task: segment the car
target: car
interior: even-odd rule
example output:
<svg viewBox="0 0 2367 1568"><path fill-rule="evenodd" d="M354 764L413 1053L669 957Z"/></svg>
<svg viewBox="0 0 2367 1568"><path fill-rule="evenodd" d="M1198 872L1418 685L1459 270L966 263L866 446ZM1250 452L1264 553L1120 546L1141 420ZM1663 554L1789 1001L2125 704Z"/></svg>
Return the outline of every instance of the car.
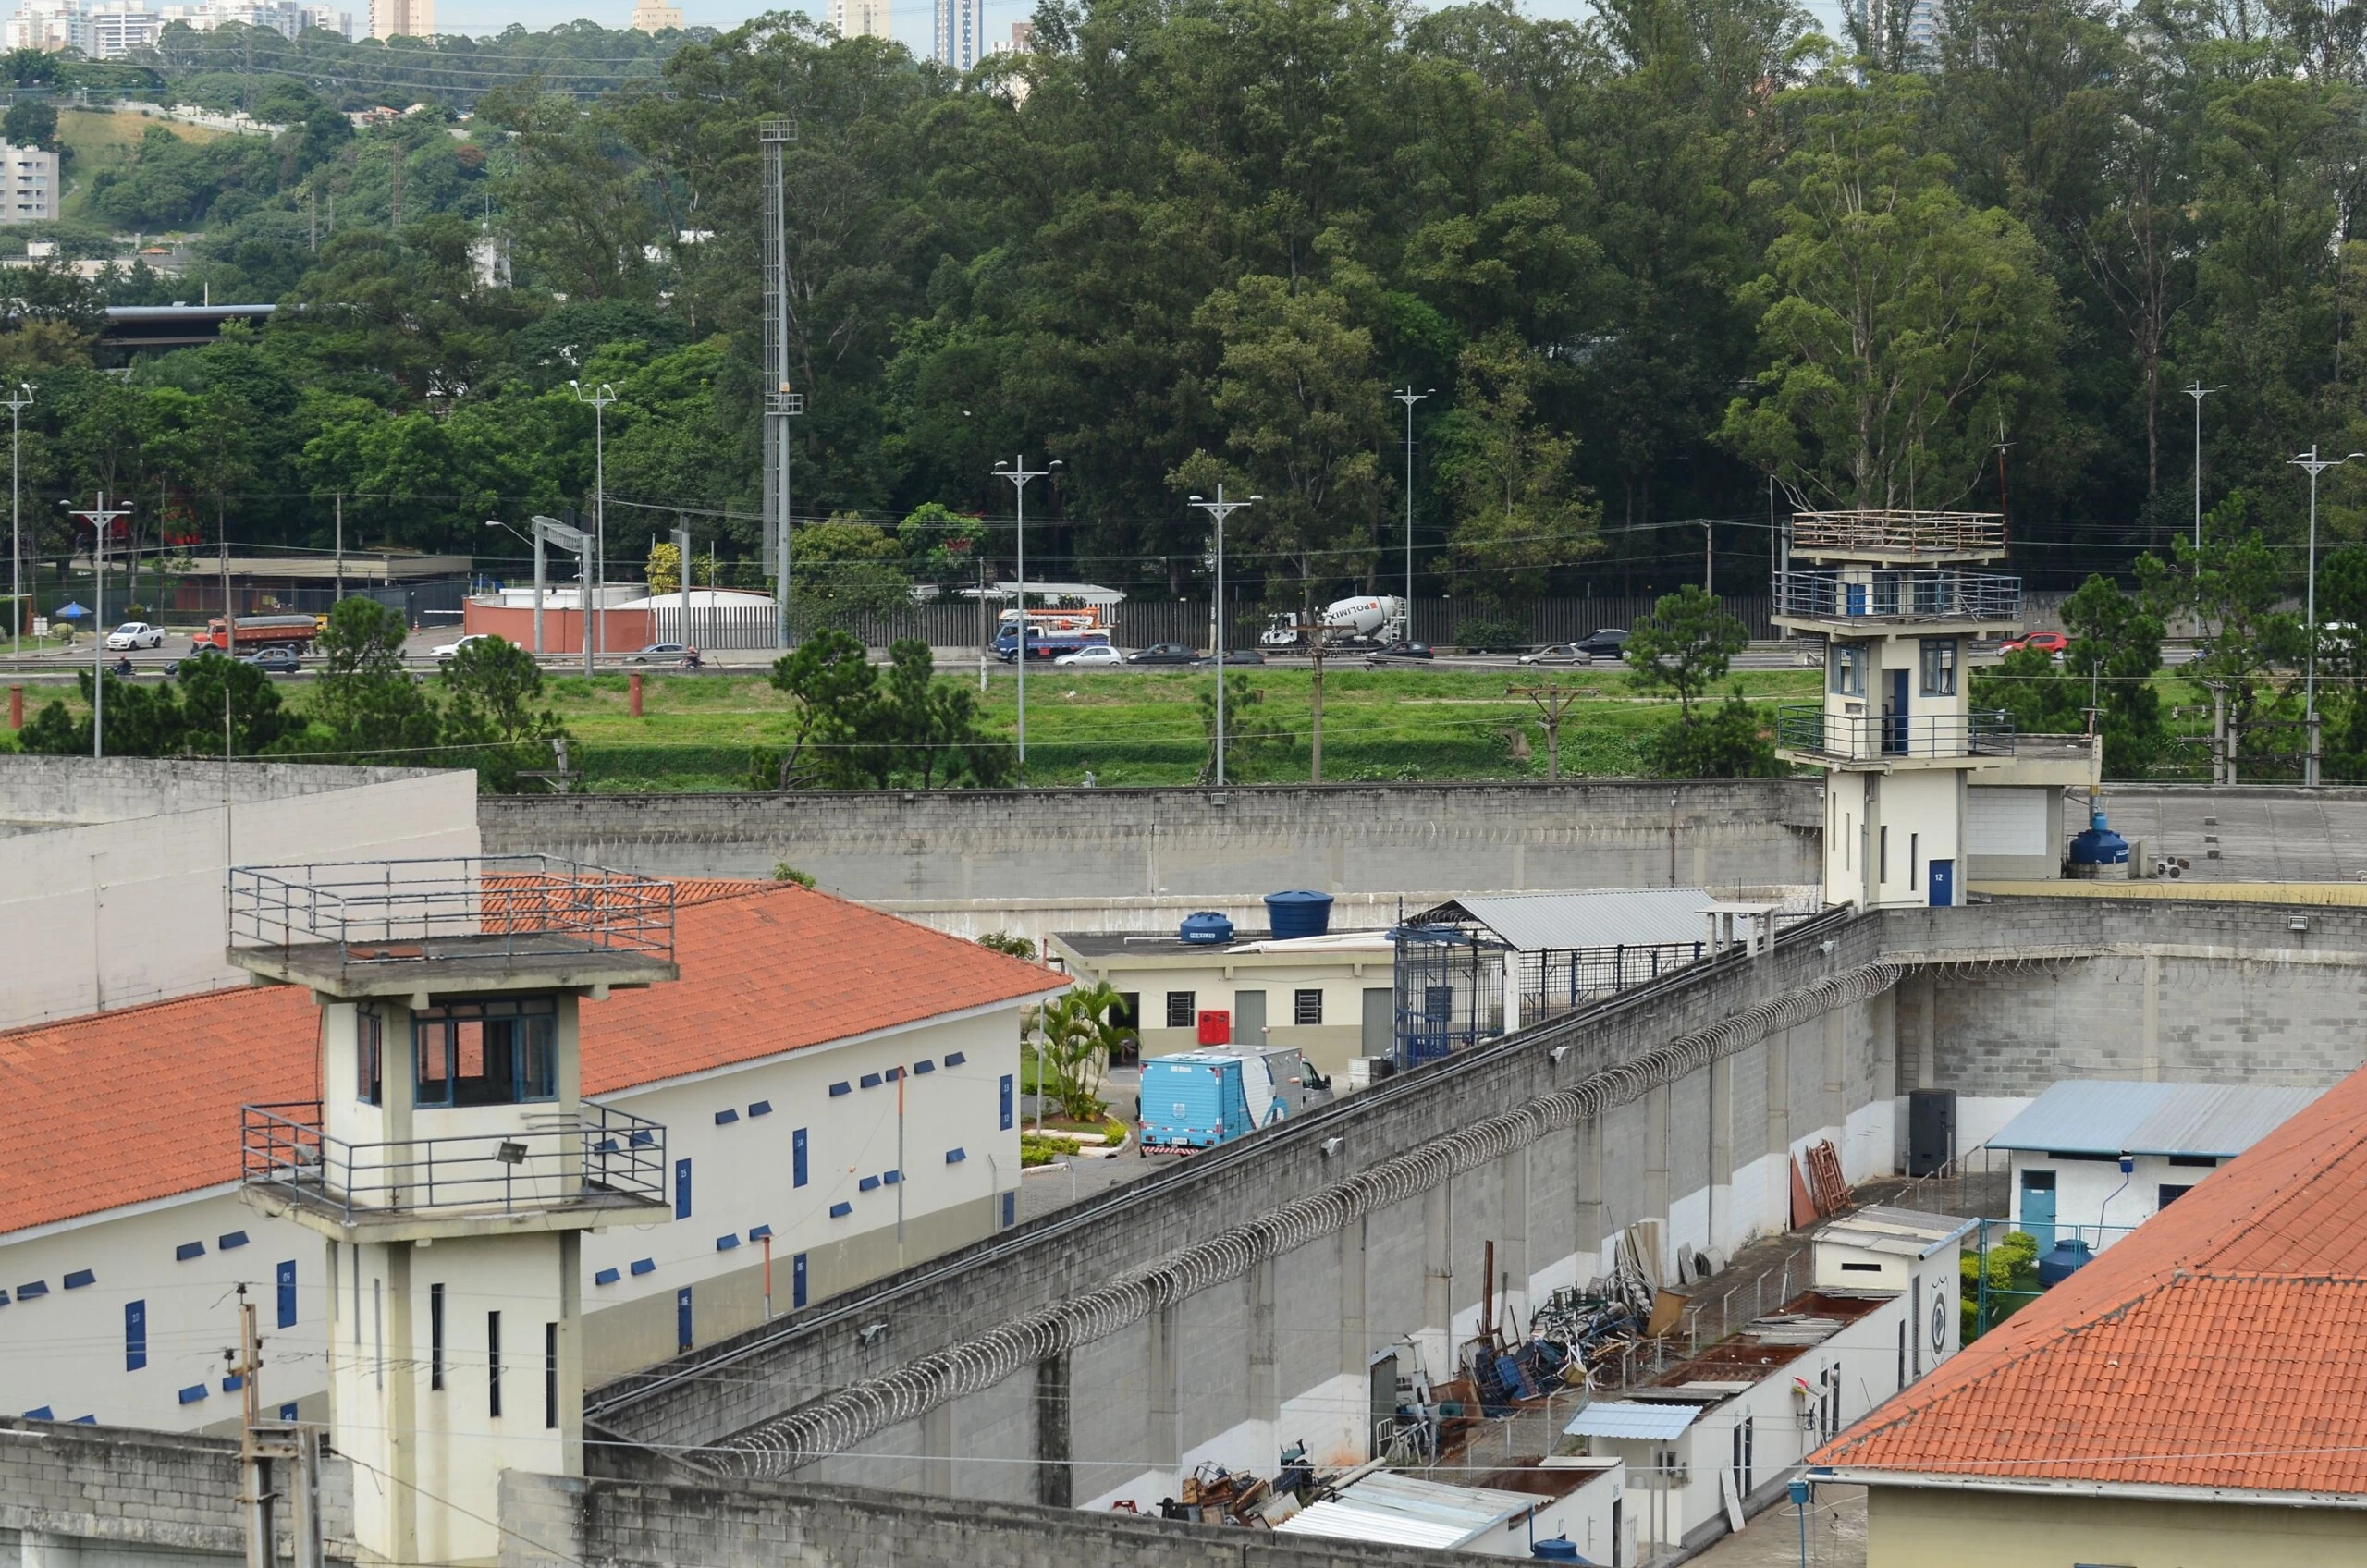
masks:
<svg viewBox="0 0 2367 1568"><path fill-rule="evenodd" d="M1631 633L1625 629L1605 628L1596 630L1588 636L1572 644L1576 650L1595 658L1621 656Z"/></svg>
<svg viewBox="0 0 2367 1568"><path fill-rule="evenodd" d="M439 661L447 661L458 656L461 650L475 643L487 640L491 634L472 634L461 638L452 643L435 646L432 651L434 658Z"/></svg>
<svg viewBox="0 0 2367 1568"><path fill-rule="evenodd" d="M1424 642L1400 641L1374 650L1368 656L1372 658L1413 659L1429 660L1434 657L1433 649Z"/></svg>
<svg viewBox="0 0 2367 1568"><path fill-rule="evenodd" d="M1085 647L1074 652L1060 655L1052 661L1058 667L1106 667L1122 665L1127 661L1115 648L1102 644Z"/></svg>
<svg viewBox="0 0 2367 1568"><path fill-rule="evenodd" d="M120 625L107 635L105 645L109 651L127 651L143 648L161 648L165 634L162 630L144 622L128 621Z"/></svg>
<svg viewBox="0 0 2367 1568"><path fill-rule="evenodd" d="M292 650L283 647L268 647L238 655L240 661L253 666L268 674L294 674L301 668L301 658Z"/></svg>
<svg viewBox="0 0 2367 1568"><path fill-rule="evenodd" d="M1590 665L1594 656L1574 643L1558 643L1546 645L1530 653L1520 655L1519 662L1524 665Z"/></svg>
<svg viewBox="0 0 2367 1568"><path fill-rule="evenodd" d="M1200 661L1201 655L1196 648L1176 643L1159 643L1124 655L1125 663L1139 665L1190 665Z"/></svg>
<svg viewBox="0 0 2367 1568"><path fill-rule="evenodd" d="M1243 649L1237 648L1224 653L1221 662L1226 666L1262 666L1267 662L1262 653L1253 649ZM1198 657L1194 662L1199 665L1213 667L1220 662L1214 655Z"/></svg>
<svg viewBox="0 0 2367 1568"><path fill-rule="evenodd" d="M2001 645L2001 652L2008 654L2029 650L2035 650L2052 655L2059 655L2067 651L2069 639L2063 632L2041 631L2030 632L2018 638L2007 640Z"/></svg>
<svg viewBox="0 0 2367 1568"><path fill-rule="evenodd" d="M671 663L680 661L688 652L688 646L682 643L663 642L648 644L624 657L626 663L646 663L655 661Z"/></svg>

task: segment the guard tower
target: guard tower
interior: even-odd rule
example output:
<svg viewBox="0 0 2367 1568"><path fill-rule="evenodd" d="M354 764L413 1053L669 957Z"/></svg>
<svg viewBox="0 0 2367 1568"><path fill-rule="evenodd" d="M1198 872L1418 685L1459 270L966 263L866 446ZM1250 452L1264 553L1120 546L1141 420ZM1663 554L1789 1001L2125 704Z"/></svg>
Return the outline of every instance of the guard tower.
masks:
<svg viewBox="0 0 2367 1568"><path fill-rule="evenodd" d="M263 982L308 986L321 1011L320 1101L242 1109L242 1196L256 1208L315 1229L327 1239L332 1438L358 1464L354 1531L364 1552L388 1563L487 1564L498 1556L496 1488L503 1469L582 1475L581 1232L595 1226L661 1219L666 1200L664 1128L581 1099L578 1010L582 998L673 978L673 886L535 856L233 868L229 960Z"/></svg>
<svg viewBox="0 0 2367 1568"><path fill-rule="evenodd" d="M1793 521L1792 555L1810 566L1783 570L1777 582L1775 623L1826 641L1826 681L1821 704L1788 705L1778 712L1777 747L1784 760L1825 769L1824 881L1828 901L1870 907L1956 904L1965 859L1967 780L1971 770L2011 761L2017 741L2010 717L1970 709L1967 667L1970 641L2010 633L2020 628L2021 585L2016 577L1968 570L2005 553L2004 521L2000 514L1863 510L1797 514Z"/></svg>

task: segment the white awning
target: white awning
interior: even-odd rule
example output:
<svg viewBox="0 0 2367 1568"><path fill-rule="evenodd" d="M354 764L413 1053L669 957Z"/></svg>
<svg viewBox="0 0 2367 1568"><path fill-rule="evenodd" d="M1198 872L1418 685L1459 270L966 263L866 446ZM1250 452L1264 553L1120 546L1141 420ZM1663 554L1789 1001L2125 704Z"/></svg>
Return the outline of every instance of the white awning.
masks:
<svg viewBox="0 0 2367 1568"><path fill-rule="evenodd" d="M1628 1401L1614 1401L1588 1403L1564 1428L1565 1435L1644 1440L1670 1440L1681 1435L1700 1414L1701 1406L1688 1403L1656 1403Z"/></svg>

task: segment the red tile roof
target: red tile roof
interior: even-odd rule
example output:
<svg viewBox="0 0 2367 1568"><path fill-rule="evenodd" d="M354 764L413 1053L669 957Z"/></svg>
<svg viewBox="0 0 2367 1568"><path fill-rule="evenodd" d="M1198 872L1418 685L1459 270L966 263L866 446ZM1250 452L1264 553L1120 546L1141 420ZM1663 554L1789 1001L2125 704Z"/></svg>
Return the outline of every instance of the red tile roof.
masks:
<svg viewBox="0 0 2367 1568"><path fill-rule="evenodd" d="M234 1182L239 1176L239 1107L318 1097L317 1011L301 987L245 986L0 1033L0 1105L7 1106L16 1157L0 1164L0 1234ZM583 1092L599 1095L1058 989L1063 977L961 939L797 885L713 880L681 883L675 926L681 981L583 1004Z"/></svg>
<svg viewBox="0 0 2367 1568"><path fill-rule="evenodd" d="M2346 1080L2080 1270L1813 1454L1809 1462L1849 1473L1936 1475L2004 1482L2152 1485L2277 1492L2367 1494L2367 1069Z"/></svg>

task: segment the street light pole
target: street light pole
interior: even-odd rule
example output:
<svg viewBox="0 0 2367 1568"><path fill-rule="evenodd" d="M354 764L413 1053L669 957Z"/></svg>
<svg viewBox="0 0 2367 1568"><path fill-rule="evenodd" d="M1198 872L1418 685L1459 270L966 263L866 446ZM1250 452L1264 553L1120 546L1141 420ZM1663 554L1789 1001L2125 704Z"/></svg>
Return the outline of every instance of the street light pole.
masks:
<svg viewBox="0 0 2367 1568"><path fill-rule="evenodd" d="M2202 543L2201 520L2201 481L2200 422L2203 398L2219 390L2226 389L2226 384L2205 388L2198 379L2184 390L2194 401L2193 437L2193 522L2195 546L2199 551Z"/></svg>
<svg viewBox="0 0 2367 1568"><path fill-rule="evenodd" d="M1414 602L1413 418L1415 405L1435 390L1429 389L1417 393L1412 389L1409 382L1405 387L1392 392L1392 396L1404 404L1405 409L1404 470L1405 533L1404 606L1405 621L1404 637L1410 641L1415 635L1413 626Z"/></svg>
<svg viewBox="0 0 2367 1568"><path fill-rule="evenodd" d="M1194 494L1188 503L1209 513L1216 525L1216 611L1215 658L1217 678L1214 759L1215 784L1220 788L1225 785L1226 729L1226 657L1229 637L1225 622L1223 535L1224 524L1230 514L1263 498L1255 494L1245 501L1226 501L1223 485L1219 484L1215 501L1208 501ZM1411 597L1406 604L1410 625Z"/></svg>
<svg viewBox="0 0 2367 1568"><path fill-rule="evenodd" d="M1050 461L1045 471L1027 471L1023 453L1013 463L997 462L996 472L1014 484L1017 616L1014 661L1017 673L1017 749L1021 783L1025 781L1026 745L1025 680L1029 624L1026 613L1024 527L1024 498L1025 484L1037 477L1043 477L1063 465L1057 459Z"/></svg>
<svg viewBox="0 0 2367 1568"><path fill-rule="evenodd" d="M33 387L21 382L18 388L4 399L12 416L11 467L11 629L12 658L21 656L21 631L25 609L21 580L18 459L21 410L33 402Z"/></svg>
<svg viewBox="0 0 2367 1568"><path fill-rule="evenodd" d="M104 547L106 533L116 519L130 515L129 507L109 510L104 491L100 491L93 509L71 509L68 514L91 521L93 527L93 595L92 617L94 624L93 741L93 759L104 758L103 709L105 641L104 602Z"/></svg>
<svg viewBox="0 0 2367 1568"><path fill-rule="evenodd" d="M2314 672L2318 641L2314 607L2318 479L2321 472L2367 456L2367 452L2354 452L2336 459L2322 459L2316 445L2289 461L2291 466L2302 467L2310 477L2309 533L2305 616L2308 643L2305 666L2305 725L2307 746L2304 785L2315 788L2320 782L2320 733L2314 707Z"/></svg>
<svg viewBox="0 0 2367 1568"><path fill-rule="evenodd" d="M605 498L604 410L618 398L611 385L603 383L587 398L579 381L570 381L578 399L593 406L595 417L595 471L593 589L595 598L603 603L596 612L587 601L584 627L584 657L586 677L593 675L595 644L605 653L604 642L596 630L605 618Z"/></svg>

